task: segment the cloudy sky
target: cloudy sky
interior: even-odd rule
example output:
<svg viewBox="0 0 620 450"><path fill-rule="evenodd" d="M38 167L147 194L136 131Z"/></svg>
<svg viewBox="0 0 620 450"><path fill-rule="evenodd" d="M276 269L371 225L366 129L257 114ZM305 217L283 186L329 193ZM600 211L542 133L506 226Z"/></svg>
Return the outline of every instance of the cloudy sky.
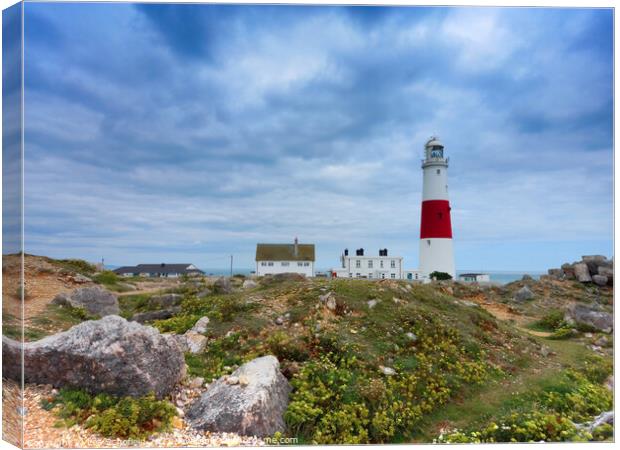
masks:
<svg viewBox="0 0 620 450"><path fill-rule="evenodd" d="M448 157L456 269L509 270L544 270L592 253L612 255L612 150L612 10L604 9L427 8L82 4L25 3L25 184L26 252L57 257L79 257L118 265L145 262L192 262L204 268L226 267L231 253L238 268L252 268L256 242L290 242L295 237L317 245L317 267L337 265L341 249L363 247L373 254L383 246L404 257L407 268L417 268L422 175L420 161L425 140L434 133L442 137Z"/></svg>

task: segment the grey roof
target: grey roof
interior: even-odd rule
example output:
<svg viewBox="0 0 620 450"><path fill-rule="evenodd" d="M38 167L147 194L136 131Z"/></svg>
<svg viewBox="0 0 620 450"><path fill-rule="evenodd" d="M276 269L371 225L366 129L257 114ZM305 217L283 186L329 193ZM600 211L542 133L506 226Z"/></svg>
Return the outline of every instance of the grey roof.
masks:
<svg viewBox="0 0 620 450"><path fill-rule="evenodd" d="M165 274L176 273L180 274L199 273L205 273L198 269L187 269L192 263L180 264L171 264L161 263L159 264L139 264L136 266L125 266L115 269L114 272L118 274L133 273L154 273Z"/></svg>

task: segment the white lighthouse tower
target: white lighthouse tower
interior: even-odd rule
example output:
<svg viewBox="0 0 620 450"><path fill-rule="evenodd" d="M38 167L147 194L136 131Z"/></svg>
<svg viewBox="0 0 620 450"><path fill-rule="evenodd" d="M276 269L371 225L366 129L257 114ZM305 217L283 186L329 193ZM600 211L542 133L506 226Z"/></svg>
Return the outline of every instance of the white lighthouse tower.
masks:
<svg viewBox="0 0 620 450"><path fill-rule="evenodd" d="M437 137L432 137L425 143L425 158L422 162L423 176L423 185L420 238L420 272L426 277L434 271L449 273L455 279L455 270L453 250L451 220L447 178L448 158L444 158L444 147Z"/></svg>

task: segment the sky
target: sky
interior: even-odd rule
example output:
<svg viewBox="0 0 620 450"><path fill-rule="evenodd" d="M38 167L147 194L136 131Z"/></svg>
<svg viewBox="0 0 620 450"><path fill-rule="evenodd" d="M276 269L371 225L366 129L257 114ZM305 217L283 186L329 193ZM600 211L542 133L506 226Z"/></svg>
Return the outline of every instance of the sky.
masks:
<svg viewBox="0 0 620 450"><path fill-rule="evenodd" d="M25 252L118 264L186 262L205 268L227 267L231 253L238 268L253 268L256 242L315 243L318 268L337 266L342 249L366 248L366 254L377 254L380 247L405 258L405 268L418 267L423 145L432 134L440 137L450 160L449 179L456 267L462 270L545 270L590 254L612 256L613 222L613 69L612 60L613 12L609 9L360 7L25 3L24 117L25 121Z"/></svg>

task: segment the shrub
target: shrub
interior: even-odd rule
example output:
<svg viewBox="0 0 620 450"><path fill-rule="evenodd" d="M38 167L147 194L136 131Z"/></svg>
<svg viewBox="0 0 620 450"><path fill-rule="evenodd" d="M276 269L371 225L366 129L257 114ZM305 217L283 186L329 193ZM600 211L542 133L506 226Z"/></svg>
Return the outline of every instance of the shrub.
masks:
<svg viewBox="0 0 620 450"><path fill-rule="evenodd" d="M117 275L115 272L106 270L99 273L93 277L93 281L97 283L107 285L111 285L116 284L119 280Z"/></svg>
<svg viewBox="0 0 620 450"><path fill-rule="evenodd" d="M542 329L553 331L563 327L564 323L564 313L560 310L554 310L544 316L538 321L533 325L535 325Z"/></svg>
<svg viewBox="0 0 620 450"><path fill-rule="evenodd" d="M160 320L156 320L153 322L153 326L163 333L171 332L177 334L182 334L193 327L200 316L196 315L182 315Z"/></svg>
<svg viewBox="0 0 620 450"><path fill-rule="evenodd" d="M62 388L55 398L42 400L42 407L47 410L55 409L56 416L61 419L59 425L71 426L77 423L102 435L108 437L139 439L144 439L154 432L164 431L170 427L171 421L176 414L176 408L168 402L156 400L153 394L140 398L124 397L120 398L104 393L93 396L83 390Z"/></svg>
<svg viewBox="0 0 620 450"><path fill-rule="evenodd" d="M92 264L80 259L62 259L53 261L65 269L85 275L89 276L95 273L96 267Z"/></svg>
<svg viewBox="0 0 620 450"><path fill-rule="evenodd" d="M267 340L267 344L270 350L280 361L284 360L297 361L304 361L308 359L309 353L305 343L300 338L292 338L286 333L282 331L275 331Z"/></svg>
<svg viewBox="0 0 620 450"><path fill-rule="evenodd" d="M571 328L565 327L567 328L562 327L564 328L559 328L554 331L549 337L549 339L558 340L568 339L576 336L577 335L573 329Z"/></svg>
<svg viewBox="0 0 620 450"><path fill-rule="evenodd" d="M451 280L453 276L445 272L435 271L429 274L429 278L437 280Z"/></svg>

